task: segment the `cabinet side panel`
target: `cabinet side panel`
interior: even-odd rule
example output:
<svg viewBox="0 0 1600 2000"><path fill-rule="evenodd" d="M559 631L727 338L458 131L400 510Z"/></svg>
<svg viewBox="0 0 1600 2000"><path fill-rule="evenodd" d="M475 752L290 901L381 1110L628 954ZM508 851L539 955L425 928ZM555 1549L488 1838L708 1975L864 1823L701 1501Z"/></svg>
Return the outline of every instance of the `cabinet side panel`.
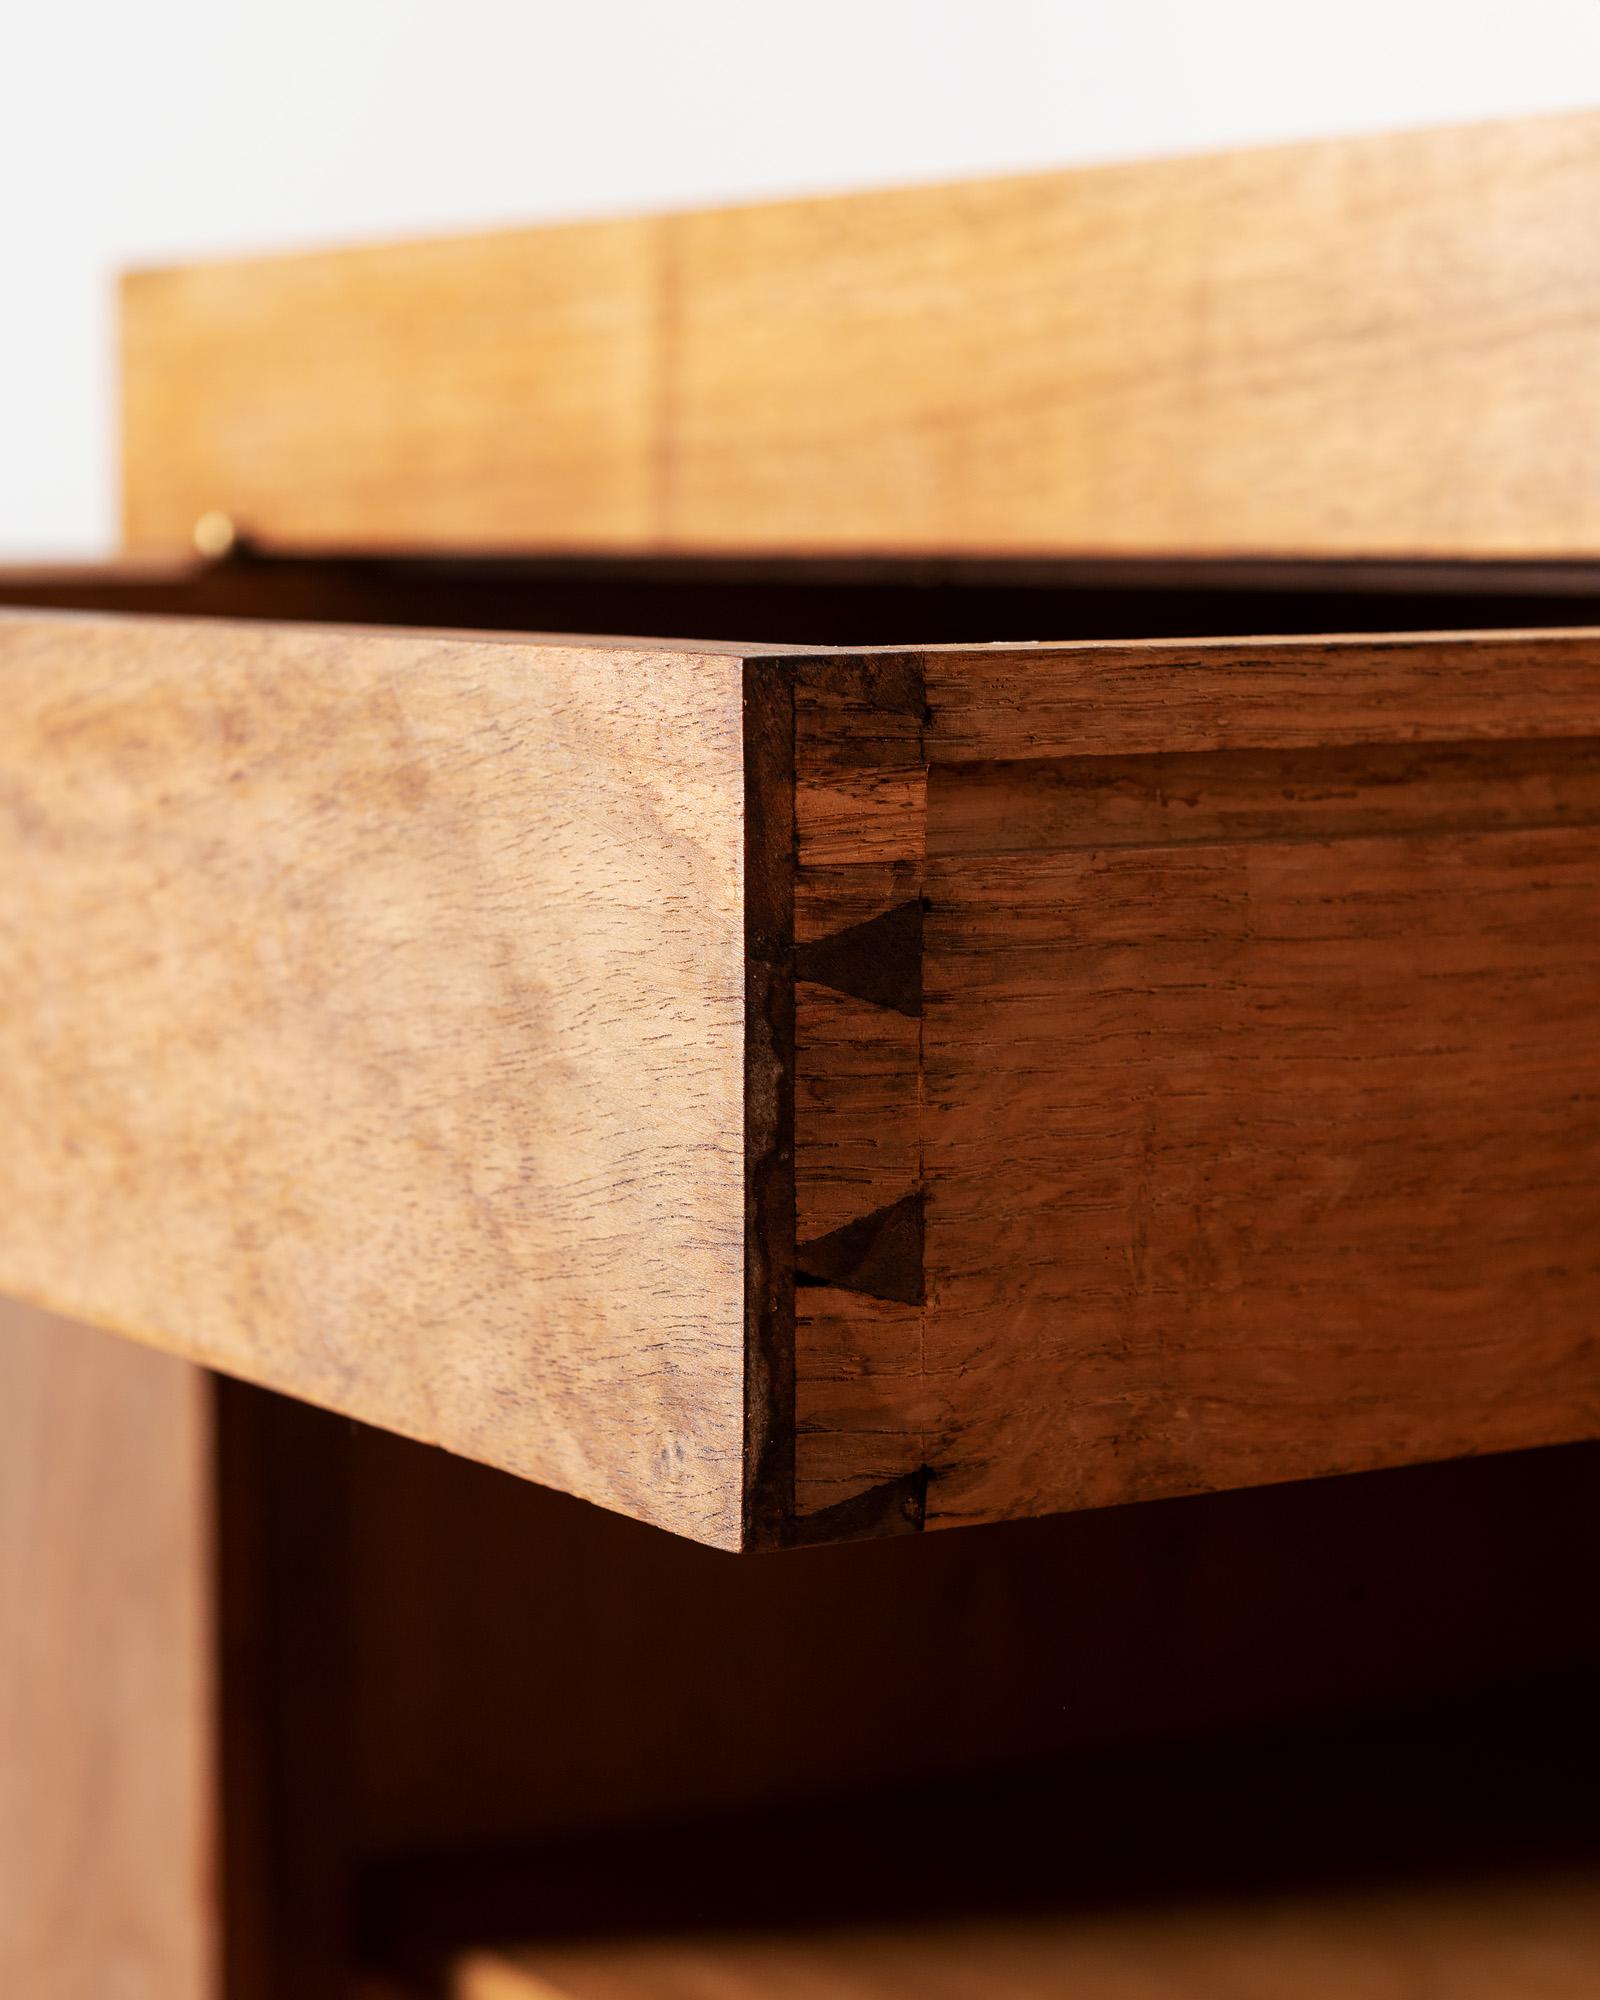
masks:
<svg viewBox="0 0 1600 2000"><path fill-rule="evenodd" d="M0 1990L35 2000L217 2000L219 1953L215 1860L209 1399L201 1370L23 1305L0 1300Z"/></svg>
<svg viewBox="0 0 1600 2000"><path fill-rule="evenodd" d="M0 756L0 933L8 975L0 1007L0 1279L18 1291L258 1381L716 1543L739 1540L743 1401L743 995L741 661L713 656L301 629L16 616L0 619L0 675L8 721Z"/></svg>

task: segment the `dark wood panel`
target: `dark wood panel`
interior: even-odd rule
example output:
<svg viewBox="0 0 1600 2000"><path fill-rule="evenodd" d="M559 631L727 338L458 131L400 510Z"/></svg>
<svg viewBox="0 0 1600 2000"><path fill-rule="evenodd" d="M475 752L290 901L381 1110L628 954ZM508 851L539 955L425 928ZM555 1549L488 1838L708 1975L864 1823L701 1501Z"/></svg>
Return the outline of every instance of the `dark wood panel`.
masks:
<svg viewBox="0 0 1600 2000"><path fill-rule="evenodd" d="M1223 1993L1409 1992L1418 1976L1448 2000L1586 1992L1596 1957L1600 1857L1586 1800L1597 1744L1582 1687L1522 1684L1471 1701L1374 1714L1331 1728L1262 1731L1110 1759L1050 1760L976 1782L886 1790L807 1809L661 1827L643 1838L594 1840L380 1870L368 1885L377 1956L412 1969L435 1991L521 1995L536 1976L575 1996L843 1993L866 2000L932 1990L962 2000L1028 2000L1057 1993L1195 2000Z"/></svg>
<svg viewBox="0 0 1600 2000"><path fill-rule="evenodd" d="M737 1560L405 1441L303 1412L348 1440L346 1540L355 1577L345 1614L353 1694L351 1805L359 1852L388 1861L474 1855L508 1844L792 1805L894 1784L944 1785L1043 1755L1117 1756L1168 1742L1320 1718L1585 1670L1600 1646L1600 1545L1589 1530L1600 1472L1600 1448L1581 1446L982 1527L805 1549L780 1558ZM334 1553L313 1557L297 1588L314 1602ZM893 1844L880 1825L862 1824L866 1845Z"/></svg>
<svg viewBox="0 0 1600 2000"><path fill-rule="evenodd" d="M932 1515L949 1520L1330 1472L1590 1434L1600 1427L1595 1305L1600 1292L1600 1072L1590 1034L1600 987L1600 838L1590 829L1143 848L931 868L923 1142L930 1195L922 1376Z"/></svg>
<svg viewBox="0 0 1600 2000"><path fill-rule="evenodd" d="M1589 1031L1600 994L1600 872L1594 744L1600 712L1600 648L1587 634L1214 643L933 652L796 669L835 690L797 703L797 1188L796 1504L799 1536L947 1524L1582 1437L1600 1428L1600 1077Z"/></svg>

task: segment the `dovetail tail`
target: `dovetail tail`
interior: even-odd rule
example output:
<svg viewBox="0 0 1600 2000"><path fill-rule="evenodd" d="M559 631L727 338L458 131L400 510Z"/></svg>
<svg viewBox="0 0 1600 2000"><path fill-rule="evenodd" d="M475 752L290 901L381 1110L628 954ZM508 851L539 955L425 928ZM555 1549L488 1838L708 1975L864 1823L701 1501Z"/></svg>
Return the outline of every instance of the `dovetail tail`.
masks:
<svg viewBox="0 0 1600 2000"><path fill-rule="evenodd" d="M886 1300L921 1306L925 1298L924 1249L924 1196L919 1190L796 1248L796 1279L799 1284L828 1285Z"/></svg>
<svg viewBox="0 0 1600 2000"><path fill-rule="evenodd" d="M925 1529L928 1489L933 1469L924 1465L910 1473L876 1485L831 1506L795 1518L791 1540L796 1546L921 1532Z"/></svg>
<svg viewBox="0 0 1600 2000"><path fill-rule="evenodd" d="M917 1018L922 1010L923 899L917 898L902 903L880 915L823 938L795 947L795 978L828 987L864 1001Z"/></svg>

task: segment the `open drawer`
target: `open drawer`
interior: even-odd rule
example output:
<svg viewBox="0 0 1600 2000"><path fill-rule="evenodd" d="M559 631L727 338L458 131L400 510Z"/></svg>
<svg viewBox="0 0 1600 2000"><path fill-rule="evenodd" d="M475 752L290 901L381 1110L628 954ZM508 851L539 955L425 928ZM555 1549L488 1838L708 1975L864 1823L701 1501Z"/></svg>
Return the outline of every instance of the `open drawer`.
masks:
<svg viewBox="0 0 1600 2000"><path fill-rule="evenodd" d="M16 578L0 626L0 1130L0 1289L723 1547L767 1546L1033 1514L1574 1439L1600 1432L1600 633L1495 627L1592 610L1584 572L1171 566L983 573L303 564L242 561L173 576ZM783 644L471 633L473 623L679 630L693 605L713 633L764 607ZM879 635L912 596L903 645L819 646L818 628ZM1138 637L1321 624L1343 637ZM1059 643L960 644L1050 617ZM1478 629L1363 635L1359 625L1464 626Z"/></svg>

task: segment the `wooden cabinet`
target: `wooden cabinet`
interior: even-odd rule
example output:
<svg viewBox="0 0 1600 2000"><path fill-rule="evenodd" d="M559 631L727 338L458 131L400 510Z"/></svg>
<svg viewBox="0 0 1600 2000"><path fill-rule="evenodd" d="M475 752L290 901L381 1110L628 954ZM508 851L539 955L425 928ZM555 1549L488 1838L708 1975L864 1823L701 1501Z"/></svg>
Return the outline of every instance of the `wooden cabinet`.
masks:
<svg viewBox="0 0 1600 2000"><path fill-rule="evenodd" d="M462 1996L924 1991L936 1962L959 1992L1125 1991L1184 1957L1351 1992L1375 1925L1416 1937L1441 1993L1476 1996L1486 1905L1390 1884L1288 1924L1256 1881L1221 1932L1156 1912L1120 1930L998 1898L929 1929L982 1851L894 1896L845 1821L929 1813L929 1787L974 1784L972 1823L1053 1814L1095 1757L1102 1784L1207 1732L1268 1763L1337 1724L1378 1788L1389 1781L1351 1707L1466 1702L1451 1742L1503 1736L1594 1668L1593 1439L1600 1430L1600 583L1585 397L1599 124L1590 118L138 276L125 292L128 561L0 579L0 1291L12 1294L0 1501L11 1593L8 1730L49 1722L0 1780L0 1860L26 1854L20 1916L0 1915L0 1982L58 2000L146 1990L256 2000L425 1988ZM93 1923L54 1964L38 1913L72 1870L28 1838L53 1787L74 1852L91 1853L50 1689L67 1659L81 1712L145 1730L147 1757L113 1765ZM1506 1909L1591 1966L1583 1872ZM695 1819L733 1827L669 1910L638 1887ZM14 1523L107 1542L70 1592ZM529 1884L567 1880L603 1938L575 1945ZM1061 1783L996 1805L994 1773L1048 1755ZM825 1855L870 1892L821 1937ZM789 1902L763 1903L739 1851L781 1854ZM44 1464L57 1433L94 1461L82 1482ZM138 1364L72 1320L172 1350ZM111 1940L128 1895L150 1912L137 1949Z"/></svg>

